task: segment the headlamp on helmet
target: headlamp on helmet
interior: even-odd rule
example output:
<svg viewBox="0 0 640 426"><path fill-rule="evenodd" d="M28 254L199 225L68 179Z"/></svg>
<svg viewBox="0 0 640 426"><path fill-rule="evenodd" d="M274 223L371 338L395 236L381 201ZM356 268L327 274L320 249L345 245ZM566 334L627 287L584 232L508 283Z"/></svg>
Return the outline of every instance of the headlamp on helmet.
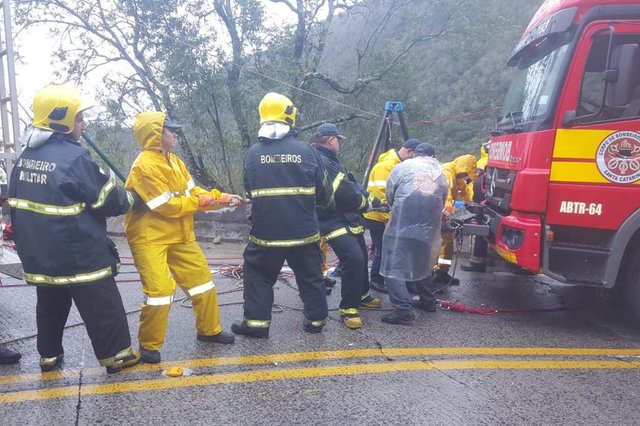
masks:
<svg viewBox="0 0 640 426"><path fill-rule="evenodd" d="M283 95L272 92L266 94L259 104L260 125L269 122L278 122L286 124L292 127L295 127L296 115L297 110L290 99Z"/></svg>

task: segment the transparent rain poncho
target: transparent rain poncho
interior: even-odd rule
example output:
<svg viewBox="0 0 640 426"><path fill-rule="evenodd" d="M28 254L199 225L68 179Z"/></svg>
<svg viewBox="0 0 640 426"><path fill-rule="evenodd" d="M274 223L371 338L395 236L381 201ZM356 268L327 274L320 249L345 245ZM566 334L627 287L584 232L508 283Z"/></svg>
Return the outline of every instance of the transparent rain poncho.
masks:
<svg viewBox="0 0 640 426"><path fill-rule="evenodd" d="M432 157L421 156L406 160L394 167L387 181L386 192L387 200L392 206L391 217L384 232L382 248L382 259L380 272L384 277L408 281L416 281L426 278L430 273L437 260L441 243L441 222L442 212L448 189L447 183L442 171L442 165Z"/></svg>

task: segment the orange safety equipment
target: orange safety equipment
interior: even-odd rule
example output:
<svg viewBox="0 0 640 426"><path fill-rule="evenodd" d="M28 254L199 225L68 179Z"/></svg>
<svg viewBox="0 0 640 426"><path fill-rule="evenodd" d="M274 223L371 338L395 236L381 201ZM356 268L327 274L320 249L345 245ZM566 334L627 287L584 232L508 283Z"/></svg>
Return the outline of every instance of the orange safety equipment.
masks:
<svg viewBox="0 0 640 426"><path fill-rule="evenodd" d="M272 92L271 91L264 96L259 105L260 126L261 125L267 122L281 122L293 127L295 126L296 116L297 110L290 99L283 95Z"/></svg>
<svg viewBox="0 0 640 426"><path fill-rule="evenodd" d="M198 203L198 207L201 209L207 209L212 206L213 198L211 195L205 194L199 194L198 197L199 202Z"/></svg>
<svg viewBox="0 0 640 426"><path fill-rule="evenodd" d="M208 191L195 185L182 160L171 152L163 153L161 149L162 134L166 116L161 112L145 112L137 116L134 125L136 140L143 149L132 166L125 188L135 189L149 209L128 213L125 220L126 234L136 266L140 274L146 299L142 307L139 337L141 348L158 351L164 342L169 310L177 284L190 296L195 315L198 335L209 336L221 333L217 296L206 258L195 240L193 215L200 210L209 210L210 201L220 198L221 192L217 190ZM208 203L200 202L208 199Z"/></svg>

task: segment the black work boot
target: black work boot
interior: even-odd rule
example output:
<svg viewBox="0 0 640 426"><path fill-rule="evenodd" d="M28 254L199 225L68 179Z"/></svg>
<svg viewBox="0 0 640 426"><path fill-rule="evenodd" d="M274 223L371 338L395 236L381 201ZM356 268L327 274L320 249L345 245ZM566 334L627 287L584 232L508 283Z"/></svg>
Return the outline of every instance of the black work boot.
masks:
<svg viewBox="0 0 640 426"><path fill-rule="evenodd" d="M21 354L17 352L8 349L0 348L0 364L13 364L18 362L21 358Z"/></svg>
<svg viewBox="0 0 640 426"><path fill-rule="evenodd" d="M415 315L409 311L401 311L397 309L389 313L381 316L381 321L386 323L393 324L403 324L407 325L412 323L415 319Z"/></svg>
<svg viewBox="0 0 640 426"><path fill-rule="evenodd" d="M434 284L456 286L460 284L460 283L459 279L455 278L448 274L448 272L444 271L436 271L434 276L433 281Z"/></svg>
<svg viewBox="0 0 640 426"><path fill-rule="evenodd" d="M61 366L64 358L64 353L53 357L46 358L48 357L41 357L39 363L42 372L48 372L53 370Z"/></svg>
<svg viewBox="0 0 640 426"><path fill-rule="evenodd" d="M427 302L423 300L412 301L412 306L416 309L417 309L428 312L435 312L437 307L436 303L435 301L429 302Z"/></svg>
<svg viewBox="0 0 640 426"><path fill-rule="evenodd" d="M152 364L156 364L161 362L161 356L159 351L155 350L149 350L142 347L140 347L140 349L141 361L145 363Z"/></svg>
<svg viewBox="0 0 640 426"><path fill-rule="evenodd" d="M382 283L375 281L371 280L370 283L370 288L379 292L384 293L388 293L384 283Z"/></svg>
<svg viewBox="0 0 640 426"><path fill-rule="evenodd" d="M269 327L261 328L256 328L248 326L245 321L240 322L232 323L231 329L233 333L250 337L259 338L268 338L269 332Z"/></svg>
<svg viewBox="0 0 640 426"><path fill-rule="evenodd" d="M105 367L108 374L113 374L118 372L125 368L128 368L137 365L141 360L141 353L135 350L130 354L123 358L113 362L112 364Z"/></svg>
<svg viewBox="0 0 640 426"><path fill-rule="evenodd" d="M305 319L303 323L303 328L305 332L314 334L315 333L320 333L325 325L326 325L326 319L322 320L313 321L306 319Z"/></svg>
<svg viewBox="0 0 640 426"><path fill-rule="evenodd" d="M465 264L461 265L461 269L464 271L473 272L486 272L486 264L482 263L478 263L470 262L469 264Z"/></svg>
<svg viewBox="0 0 640 426"><path fill-rule="evenodd" d="M327 288L332 288L336 285L337 281L334 279L327 277L324 278L324 283Z"/></svg>
<svg viewBox="0 0 640 426"><path fill-rule="evenodd" d="M231 333L223 331L215 335L197 335L197 340L200 341L217 343L224 344L233 344L235 340L235 336Z"/></svg>

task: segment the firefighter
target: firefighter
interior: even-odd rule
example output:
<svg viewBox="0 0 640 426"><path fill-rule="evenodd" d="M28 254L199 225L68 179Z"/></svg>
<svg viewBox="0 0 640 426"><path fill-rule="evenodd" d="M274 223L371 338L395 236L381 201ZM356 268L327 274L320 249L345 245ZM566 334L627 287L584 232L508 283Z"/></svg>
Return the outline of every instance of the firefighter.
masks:
<svg viewBox="0 0 640 426"><path fill-rule="evenodd" d="M454 210L453 206L455 201L464 201L466 204L472 201L472 191L469 187L469 183L473 182L477 177L477 161L474 155L468 154L457 157L451 162L443 164L443 173L446 179L449 191L443 212L445 216L450 216ZM438 265L434 268L435 274L433 282L436 284L453 285L459 285L459 279L453 277L448 273L453 254L453 235L450 233L443 233L442 238L443 242L438 261Z"/></svg>
<svg viewBox="0 0 640 426"><path fill-rule="evenodd" d="M322 239L328 243L336 254L342 266L341 279L341 301L339 310L342 321L349 329L357 329L363 327L359 312L359 307L381 308L380 300L369 295L368 262L368 252L365 241L361 213L372 208L381 208L380 200L361 190L354 177L341 162L338 156L341 141L345 139L338 131L334 124L326 123L319 126L316 132L316 148L321 157L334 191L330 203L326 206L317 208L318 218Z"/></svg>
<svg viewBox="0 0 640 426"><path fill-rule="evenodd" d="M294 272L303 304L303 329L310 333L319 333L326 323L328 310L321 268L322 256L319 245L320 237L315 205L327 205L332 193L321 158L316 150L295 136L296 109L291 100L279 93L266 93L259 105L260 127L257 142L248 149L244 161L244 184L246 192L252 200L250 240L244 252L244 320L232 324L232 331L237 334L262 338L268 337L271 321L271 311L274 297L273 288L285 260Z"/></svg>
<svg viewBox="0 0 640 426"><path fill-rule="evenodd" d="M430 312L436 311L436 301L432 287L432 267L436 261L440 245L440 232L442 212L448 189L442 171L442 166L435 158L435 148L429 143L420 143L416 148L413 157L394 168L387 181L386 195L393 208L390 220L384 233L381 272L386 279L389 296L394 308L390 313L381 316L381 321L392 324L410 324L415 318L412 307ZM413 283L420 297L418 301L414 302L404 282Z"/></svg>
<svg viewBox="0 0 640 426"><path fill-rule="evenodd" d="M395 166L405 160L413 157L415 149L420 142L418 139L408 139L400 149L392 149L380 155L378 161L373 167L369 176L367 187L368 192L386 204L386 199L385 190L388 177ZM390 215L389 212L377 211L364 212L365 224L366 228L369 229L374 251L370 273L370 286L375 290L385 293L387 292L384 283L384 278L379 274L382 249L382 239L386 224L389 220Z"/></svg>
<svg viewBox="0 0 640 426"><path fill-rule="evenodd" d="M140 315L139 342L143 363L157 363L161 361L160 350L164 342L170 308L178 284L192 302L196 324L197 340L225 344L234 343L234 335L223 331L221 326L217 294L206 258L195 238L193 216L198 211L204 211L225 205L241 205L242 198L237 195L223 193L216 189L208 191L196 185L181 159L171 152L177 142L176 133L182 126L172 122L161 112L143 112L136 117L133 129L137 141L143 150L135 160L125 185L126 189L136 190L149 209L129 213L125 220L126 235L135 264L140 274L145 298Z"/></svg>
<svg viewBox="0 0 640 426"><path fill-rule="evenodd" d="M24 149L11 172L9 191L12 223L16 248L24 269L24 279L30 284L37 286L37 341L41 371L50 371L61 365L64 355L62 341L64 328L73 301L86 325L96 357L109 374L138 363L141 355L132 349L126 314L114 279L120 263L115 246L106 233L106 217L122 215L134 207L136 195L117 186L115 180L102 172L87 150L77 142L85 129L83 112L91 106L82 102L79 90L66 86L49 86L36 93L33 103L33 122L23 136Z"/></svg>
<svg viewBox="0 0 640 426"><path fill-rule="evenodd" d="M471 243L471 255L469 259L469 263L461 265L461 269L465 271L482 272L486 272L487 253L488 245L486 238L479 236L472 236ZM485 199L485 192L483 184L485 167L488 161L488 156L490 145L490 140L482 145L480 152L480 158L477 163L477 177L472 184L473 195L472 198L474 203L483 203Z"/></svg>
<svg viewBox="0 0 640 426"><path fill-rule="evenodd" d="M337 284L336 280L329 277L329 272L328 253L330 248L328 243L325 240L321 239L320 245L322 256L322 262L321 266L323 277L324 282L327 289L327 294L331 294L333 288ZM309 141L310 146L315 147L317 143L318 139L314 133Z"/></svg>

